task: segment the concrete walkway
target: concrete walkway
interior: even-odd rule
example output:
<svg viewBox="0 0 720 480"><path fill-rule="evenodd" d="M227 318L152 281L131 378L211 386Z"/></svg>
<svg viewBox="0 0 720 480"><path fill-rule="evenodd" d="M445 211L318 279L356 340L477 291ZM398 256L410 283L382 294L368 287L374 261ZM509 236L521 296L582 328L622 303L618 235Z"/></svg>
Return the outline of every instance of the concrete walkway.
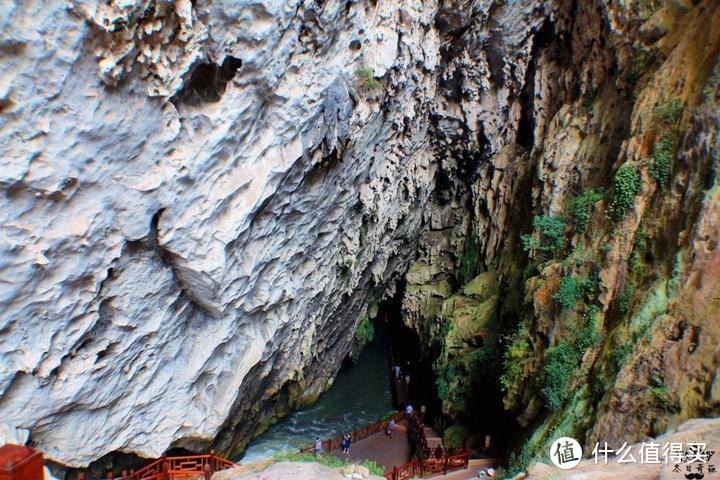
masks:
<svg viewBox="0 0 720 480"><path fill-rule="evenodd" d="M365 439L359 441L350 445L350 455L343 455L339 449L331 453L339 458L349 458L356 462L361 462L364 460L371 460L383 467L385 471L391 470L395 466L399 466L407 463L410 459L411 452L408 438L406 421L398 423L398 429L395 435L391 438L383 432L379 432Z"/></svg>

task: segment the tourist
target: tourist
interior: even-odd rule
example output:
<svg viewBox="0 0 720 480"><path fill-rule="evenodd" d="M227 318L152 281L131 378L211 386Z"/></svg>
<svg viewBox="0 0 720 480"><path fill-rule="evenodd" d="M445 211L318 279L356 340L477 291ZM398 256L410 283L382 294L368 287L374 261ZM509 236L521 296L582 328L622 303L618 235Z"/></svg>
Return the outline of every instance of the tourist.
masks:
<svg viewBox="0 0 720 480"><path fill-rule="evenodd" d="M349 455L350 451L350 438L351 438L350 434L346 434L345 436L344 434L342 441L341 440L342 451L344 454Z"/></svg>
<svg viewBox="0 0 720 480"><path fill-rule="evenodd" d="M413 408L411 404L407 404L405 412L407 420L408 418L409 420L413 413Z"/></svg>
<svg viewBox="0 0 720 480"><path fill-rule="evenodd" d="M407 374L405 376L405 381L406 385L409 385L410 383L410 376L411 375Z"/></svg>
<svg viewBox="0 0 720 480"><path fill-rule="evenodd" d="M318 456L322 454L323 449L322 442L319 437L316 437L315 444L315 454Z"/></svg>
<svg viewBox="0 0 720 480"><path fill-rule="evenodd" d="M494 474L494 470L492 467L488 467L478 472L477 477L479 479L493 479L495 475Z"/></svg>
<svg viewBox="0 0 720 480"><path fill-rule="evenodd" d="M395 377L399 380L401 377L401 369L399 365L395 365L397 366L394 366Z"/></svg>
<svg viewBox="0 0 720 480"><path fill-rule="evenodd" d="M387 434L391 439L397 430L397 425L393 418L391 419L388 425Z"/></svg>

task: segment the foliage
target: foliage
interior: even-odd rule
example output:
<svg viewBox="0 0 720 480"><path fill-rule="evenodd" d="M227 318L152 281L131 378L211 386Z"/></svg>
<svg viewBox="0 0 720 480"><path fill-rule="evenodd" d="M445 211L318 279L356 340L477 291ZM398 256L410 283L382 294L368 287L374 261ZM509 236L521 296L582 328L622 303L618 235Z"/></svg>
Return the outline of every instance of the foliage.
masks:
<svg viewBox="0 0 720 480"><path fill-rule="evenodd" d="M525 323L521 323L516 333L512 336L511 343L505 351L503 355L504 372L501 376L500 381L502 388L509 396L513 396L517 392L517 387L525 381L524 367L529 357L530 345L528 338L528 330Z"/></svg>
<svg viewBox="0 0 720 480"><path fill-rule="evenodd" d="M654 146L652 154L652 160L649 168L649 172L652 177L659 185L661 191L665 191L671 168L672 161L676 151L677 143L675 135L671 132L666 132L661 138L659 142Z"/></svg>
<svg viewBox="0 0 720 480"><path fill-rule="evenodd" d="M365 467L369 470L372 475L382 477L385 475L385 471L383 467L376 462L372 460L365 460L360 464Z"/></svg>
<svg viewBox="0 0 720 480"><path fill-rule="evenodd" d="M508 470L507 475L514 476L524 471L527 467L532 459L532 453L529 447L529 443L526 443L521 450L519 455L512 451L508 459Z"/></svg>
<svg viewBox="0 0 720 480"><path fill-rule="evenodd" d="M326 452L320 455L316 455L311 453L299 453L290 451L276 455L273 457L276 462L311 462L318 463L333 468L340 468L353 463L348 459L340 458ZM379 465L374 461L370 460L365 460L359 464L369 469L372 475L379 476L383 476L385 472L383 467Z"/></svg>
<svg viewBox="0 0 720 480"><path fill-rule="evenodd" d="M355 333L355 343L351 355L353 362L357 362L361 353L364 348L374 337L374 326L368 315L365 315L361 321Z"/></svg>
<svg viewBox="0 0 720 480"><path fill-rule="evenodd" d="M331 454L325 453L320 455L316 455L311 453L305 453L287 452L281 454L275 455L274 458L277 462L315 462L333 468L340 468L349 464L349 461L344 459L339 458Z"/></svg>
<svg viewBox="0 0 720 480"><path fill-rule="evenodd" d="M382 88L382 83L374 76L374 72L372 68L365 66L361 66L355 70L356 75L360 81L361 86L371 90L377 90Z"/></svg>
<svg viewBox="0 0 720 480"><path fill-rule="evenodd" d="M683 104L679 99L673 98L658 105L655 110L655 117L661 122L667 125L675 125L682 115L683 111Z"/></svg>
<svg viewBox="0 0 720 480"><path fill-rule="evenodd" d="M458 269L460 280L464 286L478 274L478 268L479 264L478 260L479 256L479 245L475 236L471 234L467 239L463 250L463 254L460 260L460 264Z"/></svg>
<svg viewBox="0 0 720 480"><path fill-rule="evenodd" d="M546 354L546 362L540 377L542 387L541 392L545 400L545 403L549 410L554 411L559 410L565 398L567 385L572 375L580 360L580 355L576 347L562 340L559 344L549 349Z"/></svg>
<svg viewBox="0 0 720 480"><path fill-rule="evenodd" d="M529 251L536 248L540 251L547 252L556 252L563 249L565 245L564 238L566 223L562 218L548 215L542 215L533 217L533 234L529 235L523 235L521 238L524 250Z"/></svg>
<svg viewBox="0 0 720 480"><path fill-rule="evenodd" d="M582 285L578 283L572 275L564 275L561 280L561 285L557 292L552 295L552 297L560 306L562 311L567 310L574 310L577 302L582 298L583 294Z"/></svg>
<svg viewBox="0 0 720 480"><path fill-rule="evenodd" d="M624 165L618 169L615 175L613 183L613 197L611 202L610 209L614 218L619 220L624 219L629 209L634 205L635 199L641 187L641 180L640 175L634 165Z"/></svg>
<svg viewBox="0 0 720 480"><path fill-rule="evenodd" d="M629 310L633 296L634 296L635 291L634 287L630 284L628 284L625 289L620 296L618 301L619 305L620 311L624 316Z"/></svg>
<svg viewBox="0 0 720 480"><path fill-rule="evenodd" d="M447 448L460 448L467 441L469 432L467 428L463 426L459 425L453 425L444 430L442 437L443 437L443 445Z"/></svg>
<svg viewBox="0 0 720 480"><path fill-rule="evenodd" d="M394 410L392 410L390 411L381 417L380 418L379 420L382 421L388 420L394 415L398 412Z"/></svg>
<svg viewBox="0 0 720 480"><path fill-rule="evenodd" d="M447 400L449 396L449 392L452 387L458 380L457 368L455 364L451 363L437 375L436 383L438 390L438 395L441 400Z"/></svg>
<svg viewBox="0 0 720 480"><path fill-rule="evenodd" d="M599 343L601 336L600 326L598 321L599 311L596 307L592 307L586 324L578 333L576 345L580 352L584 352L587 348L592 347L594 348Z"/></svg>
<svg viewBox="0 0 720 480"><path fill-rule="evenodd" d="M610 368L618 373L623 366L627 357L633 352L633 347L632 343L626 342L617 342L610 355L609 364Z"/></svg>
<svg viewBox="0 0 720 480"><path fill-rule="evenodd" d="M586 192L574 198L571 205L572 218L575 229L578 233L583 233L587 226L591 217L591 212L593 205L605 197L605 193L591 189Z"/></svg>
<svg viewBox="0 0 720 480"><path fill-rule="evenodd" d="M672 400L672 391L670 388L659 375L656 374L652 376L648 386L650 391L658 401L662 408L671 411L675 408L674 402Z"/></svg>
<svg viewBox="0 0 720 480"><path fill-rule="evenodd" d="M633 249L630 258L630 270L631 274L636 276L639 274L643 264L643 260L647 247L647 243L648 237L645 231L645 224L641 223L633 241Z"/></svg>
<svg viewBox="0 0 720 480"><path fill-rule="evenodd" d="M634 46L635 54L627 70L623 73L622 78L624 86L621 93L624 97L628 97L632 90L634 90L643 73L647 68L649 60L648 53L641 43Z"/></svg>

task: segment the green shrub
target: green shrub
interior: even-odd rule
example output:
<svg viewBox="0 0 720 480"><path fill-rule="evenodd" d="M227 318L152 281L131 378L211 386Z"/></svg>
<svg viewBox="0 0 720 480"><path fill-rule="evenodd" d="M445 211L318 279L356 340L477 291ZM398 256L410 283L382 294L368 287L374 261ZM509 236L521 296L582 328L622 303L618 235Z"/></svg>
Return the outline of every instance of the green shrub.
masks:
<svg viewBox="0 0 720 480"><path fill-rule="evenodd" d="M385 471L383 467L376 462L372 460L365 460L360 464L365 467L369 470L371 474L375 476L382 477L385 475Z"/></svg>
<svg viewBox="0 0 720 480"><path fill-rule="evenodd" d="M578 233L583 233L585 230L590 220L593 205L605 197L604 192L591 189L586 192L574 198L571 205L572 218L575 229Z"/></svg>
<svg viewBox="0 0 720 480"><path fill-rule="evenodd" d="M636 197L641 187L641 180L640 175L634 165L626 165L619 168L615 175L613 183L613 196L610 209L615 219L624 219L629 209L634 205Z"/></svg>
<svg viewBox="0 0 720 480"><path fill-rule="evenodd" d="M683 103L678 99L674 98L657 105L655 113L657 119L667 125L674 125L681 118L683 111Z"/></svg>
<svg viewBox="0 0 720 480"><path fill-rule="evenodd" d="M565 245L564 238L566 227L566 222L562 219L558 217L547 215L542 215L533 217L533 235L523 235L521 238L524 250L528 251L536 248L541 251L546 252L556 252L563 249Z"/></svg>
<svg viewBox="0 0 720 480"><path fill-rule="evenodd" d="M528 338L528 331L525 324L521 323L516 333L511 337L509 346L505 351L503 355L503 364L504 370L501 376L500 381L502 388L509 396L513 396L518 390L518 386L522 384L525 380L525 364L529 358L530 348L530 344Z"/></svg>
<svg viewBox="0 0 720 480"><path fill-rule="evenodd" d="M552 297L560 306L562 310L575 310L575 306L578 301L582 299L583 295L583 286L578 282L575 279L572 275L567 275L562 277L561 281L561 285L557 292L552 295Z"/></svg>
<svg viewBox="0 0 720 480"><path fill-rule="evenodd" d="M364 348L374 337L374 326L368 315L365 315L361 321L355 333L355 340L351 356L353 362L357 362Z"/></svg>
<svg viewBox="0 0 720 480"><path fill-rule="evenodd" d="M450 393L457 383L458 379L457 366L453 362L440 368L436 368L436 383L438 390L438 395L441 400L447 400L450 395Z"/></svg>
<svg viewBox="0 0 720 480"><path fill-rule="evenodd" d="M374 76L374 72L372 68L365 66L361 66L355 70L356 75L360 81L361 86L371 90L377 90L382 88L382 83Z"/></svg>
<svg viewBox="0 0 720 480"><path fill-rule="evenodd" d="M601 278L601 268L595 265L591 267L590 275L585 278L581 281L581 288L583 295L589 297L593 297L597 295L600 290Z"/></svg>
<svg viewBox="0 0 720 480"><path fill-rule="evenodd" d="M459 425L453 425L444 430L443 435L443 445L447 448L453 448L453 449L462 447L468 440L469 432L467 428L463 426Z"/></svg>
<svg viewBox="0 0 720 480"><path fill-rule="evenodd" d="M650 391L654 396L662 408L669 411L673 411L675 409L675 405L672 399L672 390L659 375L656 374L652 376L648 386Z"/></svg>
<svg viewBox="0 0 720 480"><path fill-rule="evenodd" d="M475 236L471 234L466 241L463 250L463 254L460 260L458 271L460 279L463 285L468 283L472 279L479 273L478 268L479 264L478 260L479 256L479 245Z"/></svg>
<svg viewBox="0 0 720 480"><path fill-rule="evenodd" d="M597 346L601 337L601 332L598 319L599 311L596 307L592 307L588 317L586 325L578 332L577 347L580 352L584 352L587 348Z"/></svg>
<svg viewBox="0 0 720 480"><path fill-rule="evenodd" d="M621 343L616 343L610 355L609 362L609 366L615 373L619 372L624 365L627 358L633 351L633 343L625 341Z"/></svg>
<svg viewBox="0 0 720 480"><path fill-rule="evenodd" d="M675 135L670 132L666 132L661 138L659 142L654 146L652 154L652 160L649 168L649 172L651 176L658 184L662 192L664 192L670 175L672 161L676 151L677 143Z"/></svg>
<svg viewBox="0 0 720 480"><path fill-rule="evenodd" d="M316 455L311 453L303 453L287 452L285 453L279 454L272 457L278 462L314 462L322 464L332 468L339 468L349 464L348 460L339 458L329 453L324 453L320 455Z"/></svg>
<svg viewBox="0 0 720 480"><path fill-rule="evenodd" d="M631 304L632 299L634 295L635 291L634 287L630 284L628 284L625 289L620 296L618 301L619 303L620 312L624 315L628 312Z"/></svg>
<svg viewBox="0 0 720 480"><path fill-rule="evenodd" d="M643 266L644 258L646 251L648 247L647 243L648 237L645 231L645 224L641 223L633 241L633 249L630 258L630 274L636 277L640 274Z"/></svg>
<svg viewBox="0 0 720 480"><path fill-rule="evenodd" d="M542 387L541 392L546 404L547 408L552 411L559 410L566 396L566 388L570 379L575 371L580 359L580 355L575 347L566 342L561 341L558 345L549 349L545 355L546 361L540 379Z"/></svg>

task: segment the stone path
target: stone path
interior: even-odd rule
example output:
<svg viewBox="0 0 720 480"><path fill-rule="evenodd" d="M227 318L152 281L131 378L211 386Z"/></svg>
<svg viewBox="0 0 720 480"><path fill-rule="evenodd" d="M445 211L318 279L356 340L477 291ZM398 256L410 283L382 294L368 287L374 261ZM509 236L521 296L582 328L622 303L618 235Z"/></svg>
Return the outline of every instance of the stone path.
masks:
<svg viewBox="0 0 720 480"><path fill-rule="evenodd" d="M349 458L356 462L361 462L368 459L374 461L386 471L390 470L395 466L403 465L409 461L411 453L410 446L408 439L406 421L398 423L398 430L392 439L383 432L379 432L365 439L359 441L351 445L349 456L342 454L340 450L336 450L331 453L340 458Z"/></svg>

